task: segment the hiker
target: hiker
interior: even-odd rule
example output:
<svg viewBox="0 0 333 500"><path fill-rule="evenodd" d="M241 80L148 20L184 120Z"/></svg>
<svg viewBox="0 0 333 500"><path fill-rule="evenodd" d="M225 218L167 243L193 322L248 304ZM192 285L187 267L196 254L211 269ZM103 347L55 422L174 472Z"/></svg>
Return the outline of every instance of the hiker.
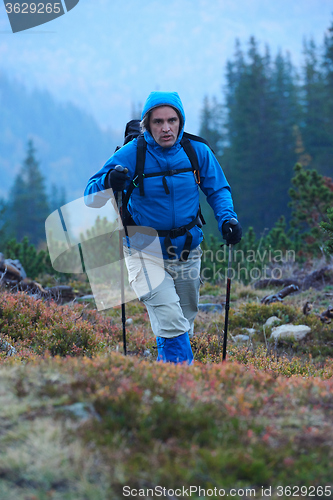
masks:
<svg viewBox="0 0 333 500"><path fill-rule="evenodd" d="M147 226L157 230L164 258L154 260L153 254L148 262L151 274L162 276L160 284L142 295L142 283L148 281L142 262L124 246L125 259L129 275L129 281L137 296L146 306L157 344L159 361L178 363L185 362L191 364L194 360L189 338L193 336L194 320L198 310L200 278L201 251L200 244L203 238L201 213L199 207L199 185L213 210L223 237L228 245L240 242L242 230L233 206L230 188L221 167L212 151L202 139L184 132L185 116L181 100L177 92L151 92L143 108L141 126L143 134L118 149L98 172L90 178L85 191L85 201L88 206L102 207L110 197L102 191L111 188L116 196L121 190L131 194L126 203L126 209L131 218L130 225ZM143 156L144 172L137 172L138 155ZM192 164L197 164L196 170Z"/></svg>

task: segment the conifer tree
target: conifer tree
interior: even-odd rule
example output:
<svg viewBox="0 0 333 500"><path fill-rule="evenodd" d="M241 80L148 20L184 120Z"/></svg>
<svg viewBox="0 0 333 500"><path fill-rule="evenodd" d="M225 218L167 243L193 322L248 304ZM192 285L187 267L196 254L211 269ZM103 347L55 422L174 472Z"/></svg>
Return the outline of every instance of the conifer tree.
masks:
<svg viewBox="0 0 333 500"><path fill-rule="evenodd" d="M4 199L0 198L0 252L3 252L4 248L5 245L8 238L8 223L7 216L8 206Z"/></svg>
<svg viewBox="0 0 333 500"><path fill-rule="evenodd" d="M284 216L281 216L267 235L265 239L265 246L274 250L278 250L285 251L291 250L298 251L296 233L291 229L287 230L287 224Z"/></svg>
<svg viewBox="0 0 333 500"><path fill-rule="evenodd" d="M325 149L321 161L320 171L325 175L331 175L332 170L333 156L333 21L324 38L323 74L324 80L324 95L325 99L324 108L324 115Z"/></svg>
<svg viewBox="0 0 333 500"><path fill-rule="evenodd" d="M53 183L51 186L50 194L49 199L49 206L50 212L52 212L58 209L66 204L66 191L64 187L59 188L58 186Z"/></svg>
<svg viewBox="0 0 333 500"><path fill-rule="evenodd" d="M294 169L295 174L292 180L293 187L288 191L291 198L290 205L292 209L292 216L291 225L302 232L302 239L308 245L309 249L315 252L319 250L323 244L324 239L320 227L321 222L328 223L328 211L333 205L333 186L332 179L323 177L314 169L310 170L305 168L300 164L296 164Z"/></svg>
<svg viewBox="0 0 333 500"><path fill-rule="evenodd" d="M299 111L295 72L288 56L284 58L280 53L272 63L268 46L262 56L259 52L256 40L252 36L246 58L237 43L235 61L228 63L226 104L227 108L226 128L227 132L227 143L223 163L227 176L231 183L239 217L245 227L252 225L259 233L272 226L281 215L289 216L289 212L287 207L288 197L287 189L292 175L292 167L296 160L293 126L298 121Z"/></svg>
<svg viewBox="0 0 333 500"><path fill-rule="evenodd" d="M8 203L9 207L8 211L9 217L11 234L20 242L24 236L28 237L30 243L37 244L45 240L45 221L50 212L43 177L40 170L39 165L35 157L35 149L32 140L28 140L27 155L11 189Z"/></svg>
<svg viewBox="0 0 333 500"><path fill-rule="evenodd" d="M324 231L328 237L329 238L326 244L326 249L329 253L333 255L333 207L330 207L327 212L327 217L328 221L326 222L321 222L320 226Z"/></svg>
<svg viewBox="0 0 333 500"><path fill-rule="evenodd" d="M201 136L207 140L210 146L219 158L223 153L223 121L222 106L217 100L215 96L210 100L208 96L205 96L204 100L203 107L201 114L201 126L199 134Z"/></svg>
<svg viewBox="0 0 333 500"><path fill-rule="evenodd" d="M303 147L303 158L298 160L304 165L308 165L322 172L322 166L326 148L329 141L325 127L325 109L326 103L324 78L319 57L319 52L314 40L304 41L304 61L302 95L302 124L298 132L300 136ZM308 155L308 159L304 163L304 155Z"/></svg>
<svg viewBox="0 0 333 500"><path fill-rule="evenodd" d="M28 278L34 279L45 271L45 267L46 253L44 250L37 251L34 245L29 243L29 239L25 236L22 240L22 242L17 242L16 239L12 239L7 242L4 252L5 258L18 259L22 265L26 273Z"/></svg>

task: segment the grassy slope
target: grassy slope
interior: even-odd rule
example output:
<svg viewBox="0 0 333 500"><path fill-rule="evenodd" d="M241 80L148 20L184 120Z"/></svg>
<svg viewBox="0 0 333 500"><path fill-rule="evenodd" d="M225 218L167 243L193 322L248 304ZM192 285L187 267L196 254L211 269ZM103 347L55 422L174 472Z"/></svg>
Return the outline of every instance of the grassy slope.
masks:
<svg viewBox="0 0 333 500"><path fill-rule="evenodd" d="M136 302L127 306L134 323L128 328L129 350L138 355L125 357L117 351L121 348L120 310L114 309L107 317L87 310L45 304L20 294L13 296L2 294L0 300L0 332L17 347L18 353L13 357L0 356L0 498L8 500L67 500L123 498L122 487L147 488L161 485L169 489L192 485L204 488L255 488L260 499L261 486L294 485L332 486L333 445L333 363L322 358L290 357L290 348L303 354L313 344L332 338L332 328L319 322L314 316L306 318L315 331L305 345L282 345L278 351L261 347L263 321L273 313L294 322L304 319L295 305L280 304L267 307L244 300L246 290L237 290L243 304L234 301L234 311L231 317L231 336L245 326L255 326L258 331L251 345L245 348L229 343L229 362L221 364L217 332L223 321L220 315L199 316L197 321L196 354L198 361L191 367L154 363L153 339L141 305ZM81 417L75 416L76 403L80 403ZM303 490L303 498L314 498L310 491ZM153 355L145 360L143 354L148 348ZM273 489L272 497L279 498L277 491Z"/></svg>

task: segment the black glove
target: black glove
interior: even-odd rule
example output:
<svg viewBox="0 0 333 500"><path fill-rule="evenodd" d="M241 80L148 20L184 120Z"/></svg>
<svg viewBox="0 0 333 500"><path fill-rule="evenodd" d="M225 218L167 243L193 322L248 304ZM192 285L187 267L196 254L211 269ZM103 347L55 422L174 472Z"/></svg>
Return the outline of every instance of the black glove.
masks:
<svg viewBox="0 0 333 500"><path fill-rule="evenodd" d="M111 189L118 192L124 190L127 182L130 178L127 174L128 173L128 169L118 165L115 168L110 170L107 174L104 181L104 185L105 189L113 188Z"/></svg>
<svg viewBox="0 0 333 500"><path fill-rule="evenodd" d="M225 221L222 226L222 233L223 237L226 241L227 245L231 244L232 245L236 244L241 240L242 234L242 229L241 225L235 218L231 218L229 221Z"/></svg>

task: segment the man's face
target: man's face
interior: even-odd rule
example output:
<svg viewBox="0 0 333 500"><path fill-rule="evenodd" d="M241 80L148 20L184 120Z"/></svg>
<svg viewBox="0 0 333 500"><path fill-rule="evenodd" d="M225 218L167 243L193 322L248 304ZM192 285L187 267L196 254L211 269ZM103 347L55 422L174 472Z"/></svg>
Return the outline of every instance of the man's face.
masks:
<svg viewBox="0 0 333 500"><path fill-rule="evenodd" d="M173 107L167 106L160 106L152 111L150 118L149 124L151 133L156 142L161 146L165 148L172 147L175 143L177 139L180 125L180 121L177 113Z"/></svg>

